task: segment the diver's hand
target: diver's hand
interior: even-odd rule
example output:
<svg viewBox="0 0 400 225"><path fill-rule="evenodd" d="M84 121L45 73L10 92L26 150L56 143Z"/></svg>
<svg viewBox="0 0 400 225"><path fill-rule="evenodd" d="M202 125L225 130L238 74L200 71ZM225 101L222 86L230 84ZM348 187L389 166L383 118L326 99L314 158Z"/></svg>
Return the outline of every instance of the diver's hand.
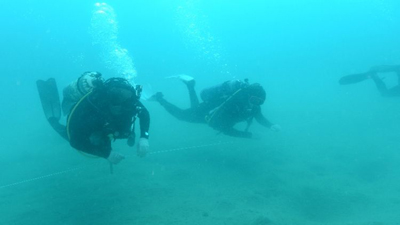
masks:
<svg viewBox="0 0 400 225"><path fill-rule="evenodd" d="M277 132L281 131L281 127L282 126L275 124L271 126L270 129L275 132Z"/></svg>
<svg viewBox="0 0 400 225"><path fill-rule="evenodd" d="M137 146L137 155L140 157L145 157L149 150L149 142L147 138L140 137L139 142Z"/></svg>
<svg viewBox="0 0 400 225"><path fill-rule="evenodd" d="M108 158L106 159L112 164L117 164L124 159L125 159L125 155L124 157L122 154L115 152L111 152Z"/></svg>

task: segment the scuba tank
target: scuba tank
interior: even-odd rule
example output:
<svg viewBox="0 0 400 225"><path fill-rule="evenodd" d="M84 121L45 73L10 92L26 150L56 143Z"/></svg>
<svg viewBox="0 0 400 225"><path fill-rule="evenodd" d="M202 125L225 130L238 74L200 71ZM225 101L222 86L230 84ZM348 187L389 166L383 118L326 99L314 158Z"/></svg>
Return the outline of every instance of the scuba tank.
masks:
<svg viewBox="0 0 400 225"><path fill-rule="evenodd" d="M101 73L97 72L84 72L78 79L74 81L66 87L64 88L63 93L63 97L62 108L64 115L68 115L70 111L73 106L84 96L88 93L93 90L94 87L97 87L102 85L104 81L103 80Z"/></svg>
<svg viewBox="0 0 400 225"><path fill-rule="evenodd" d="M245 87L249 85L247 79L243 80L245 81L235 80L226 81L221 84L210 87L202 90L200 94L201 99L205 102L219 102L226 99L233 94L238 90Z"/></svg>
<svg viewBox="0 0 400 225"><path fill-rule="evenodd" d="M229 104L233 101L237 101L243 94L248 94L249 90L253 90L255 86L257 91L260 87L257 83L250 85L247 78L244 81L236 80L227 81L221 84L205 89L201 93L201 97L204 102L210 103L214 103L214 109L210 110L208 115L206 115L205 119L209 126L216 128L223 126L225 119L222 117L226 116L226 112L225 105ZM254 117L250 117L245 120L247 123L245 130L247 133L251 125ZM261 95L262 95L263 90L262 88ZM264 100L265 98L265 91L264 93Z"/></svg>

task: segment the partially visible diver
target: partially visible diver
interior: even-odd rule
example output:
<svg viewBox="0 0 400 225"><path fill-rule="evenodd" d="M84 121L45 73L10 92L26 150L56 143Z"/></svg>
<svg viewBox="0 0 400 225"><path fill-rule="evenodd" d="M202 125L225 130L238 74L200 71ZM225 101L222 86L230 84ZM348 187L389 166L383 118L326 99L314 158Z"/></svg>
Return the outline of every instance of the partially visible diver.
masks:
<svg viewBox="0 0 400 225"><path fill-rule="evenodd" d="M99 72L85 72L75 81L68 86L63 91L63 100L61 106L55 79L51 78L46 81L40 80L37 81L37 86L45 115L51 126L65 139L69 141L71 146L80 151L107 159L110 163L116 164L126 157L112 150L111 142L117 139L127 139L127 144L132 147L135 143L135 121L138 117L140 121L140 135L139 142L137 146L137 154L142 157L145 156L149 149L149 132L150 119L149 112L140 101L141 87L139 86L133 87L128 80L121 78L112 78L104 80ZM64 115L68 115L66 125L60 124L61 114L61 107Z"/></svg>
<svg viewBox="0 0 400 225"><path fill-rule="evenodd" d="M383 97L400 97L400 65L383 65L379 66L375 66L369 69L370 70L364 73L347 75L343 77L338 82L342 85L352 84L364 81L364 80L371 79L373 80L378 90ZM383 80L383 78L379 77L378 73L396 73L398 81L396 86L393 87L389 89Z"/></svg>
<svg viewBox="0 0 400 225"><path fill-rule="evenodd" d="M173 116L180 120L196 123L204 123L216 130L233 137L252 138L252 133L248 131L250 125L254 119L260 124L275 131L279 131L281 126L273 124L262 115L261 106L265 102L266 95L265 91L261 85L257 83L249 84L247 80L243 81L237 80L230 80L218 85L204 89L201 93L202 102L200 103L195 90L195 81L192 77L185 75L176 76L188 87L191 108L185 109L181 109L164 99L164 95L159 91L148 100L154 100L158 102ZM237 123L247 121L247 126L245 130L239 130L234 127Z"/></svg>

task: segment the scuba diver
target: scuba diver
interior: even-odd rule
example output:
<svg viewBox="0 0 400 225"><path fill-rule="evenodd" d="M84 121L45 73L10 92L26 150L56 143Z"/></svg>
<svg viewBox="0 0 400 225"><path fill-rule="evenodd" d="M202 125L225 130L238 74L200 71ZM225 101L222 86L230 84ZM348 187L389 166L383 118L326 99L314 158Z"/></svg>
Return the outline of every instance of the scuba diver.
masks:
<svg viewBox="0 0 400 225"><path fill-rule="evenodd" d="M148 144L150 119L149 113L142 103L139 101L141 92L141 86L133 87L125 78L111 78L104 81L101 74L97 72L85 72L75 81L68 86L63 91L63 100L61 105L60 103L57 86L54 78L51 78L46 81L40 80L37 81L37 86L40 98L46 118L55 131L68 141L73 148L86 153L107 159L112 164L116 164L126 157L117 152L112 151L111 142L117 139L127 139L127 144L132 147L135 143L135 120L137 116L140 121L140 135L139 142L137 146L137 153L140 157L145 156L149 148L149 142ZM60 123L61 115L61 111L68 116L66 126Z"/></svg>
<svg viewBox="0 0 400 225"><path fill-rule="evenodd" d="M364 73L347 75L343 77L339 80L339 84L344 85L358 83L368 79L372 79L374 82L378 90L383 97L400 97L400 65L393 65L395 66L387 65L383 65L381 66L377 66L370 68L370 70ZM388 88L382 78L378 76L378 73L396 73L397 77L398 77L398 81L397 85L391 88Z"/></svg>
<svg viewBox="0 0 400 225"><path fill-rule="evenodd" d="M275 131L279 131L281 126L273 124L264 117L261 111L261 106L264 102L266 97L266 93L261 85L257 83L249 84L248 81L231 80L215 86L205 89L201 93L201 99L203 100L200 104L194 87L195 87L195 79L186 75L173 76L179 79L185 83L188 89L189 93L191 107L187 109L181 109L166 100L160 91L155 94L148 100L153 100L158 102L173 116L180 120L196 123L205 123L214 129L230 136L246 138L252 138L252 133L248 131L250 125L254 119L260 124ZM247 127L244 131L233 128L236 124L247 120Z"/></svg>

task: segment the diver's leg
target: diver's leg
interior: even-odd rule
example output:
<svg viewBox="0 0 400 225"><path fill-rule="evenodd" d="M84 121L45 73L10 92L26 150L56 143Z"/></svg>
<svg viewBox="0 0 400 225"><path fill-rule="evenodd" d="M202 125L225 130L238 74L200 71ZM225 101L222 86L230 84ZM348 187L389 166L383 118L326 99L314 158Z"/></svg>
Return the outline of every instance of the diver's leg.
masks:
<svg viewBox="0 0 400 225"><path fill-rule="evenodd" d="M194 120L191 118L192 112L191 114L191 109L187 110L183 110L169 102L162 97L158 97L157 100L166 110L169 113L173 116L180 120L187 121L187 122L191 122Z"/></svg>
<svg viewBox="0 0 400 225"><path fill-rule="evenodd" d="M198 107L199 103L199 102L195 89L194 90L195 85L195 81L193 77L186 75L182 74L184 75L179 75L175 77L179 78L187 87L189 92L190 104L192 109Z"/></svg>
<svg viewBox="0 0 400 225"><path fill-rule="evenodd" d="M392 88L387 91L387 95L385 96L390 97L400 97L400 86L398 85Z"/></svg>
<svg viewBox="0 0 400 225"><path fill-rule="evenodd" d="M192 109L197 108L199 104L199 100L194 87L195 85L195 80L193 80L187 83L185 83L187 86L189 93L190 100L190 104Z"/></svg>
<svg viewBox="0 0 400 225"><path fill-rule="evenodd" d="M68 138L66 126L60 124L58 119L54 117L50 117L48 120L48 121L54 130L62 137L68 141Z"/></svg>
<svg viewBox="0 0 400 225"><path fill-rule="evenodd" d="M375 74L371 76L371 77L374 81L378 89L382 95L383 96L387 97L400 96L400 65L383 65L381 66L376 66L371 68L370 71ZM376 73L389 73L391 72L395 72L398 77L398 85L390 89L388 89L386 85L382 80L382 79L377 76Z"/></svg>
<svg viewBox="0 0 400 225"><path fill-rule="evenodd" d="M374 81L376 86L378 90L381 94L383 96L387 96L389 95L388 90L386 85L382 80L381 78L380 78L375 74L371 76L372 80Z"/></svg>
<svg viewBox="0 0 400 225"><path fill-rule="evenodd" d="M111 140L109 136L105 133L101 131L97 131L90 134L86 132L81 133L79 132L71 132L70 141L70 145L74 148L78 150L86 153L104 158L108 158L112 150L111 145Z"/></svg>

